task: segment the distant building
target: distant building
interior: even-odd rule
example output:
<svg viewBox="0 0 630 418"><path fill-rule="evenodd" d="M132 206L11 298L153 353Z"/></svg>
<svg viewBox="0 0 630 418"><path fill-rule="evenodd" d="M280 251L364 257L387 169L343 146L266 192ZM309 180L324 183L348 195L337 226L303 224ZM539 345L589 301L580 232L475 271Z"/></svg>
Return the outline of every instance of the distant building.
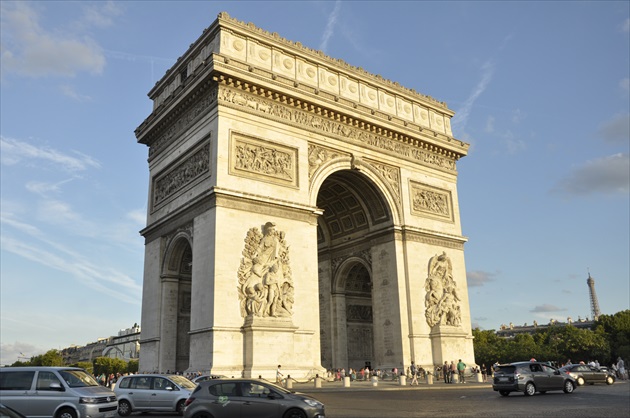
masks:
<svg viewBox="0 0 630 418"><path fill-rule="evenodd" d="M502 324L498 331L496 333L499 337L510 338L518 334L534 334L537 330L555 326L558 327L573 326L577 328L587 329L591 329L595 322L588 318L584 319L578 318L578 321L573 321L571 317L567 317L567 322L559 322L553 319L547 324L538 324L535 320L532 325L525 324L521 326L510 323L509 325Z"/></svg>
<svg viewBox="0 0 630 418"><path fill-rule="evenodd" d="M75 364L81 362L90 362L99 357L119 358L125 361L139 358L140 325L135 324L130 328L124 329L119 331L117 336L113 336L106 338L100 338L95 342L89 343L84 346L77 346L75 345L59 350L65 364Z"/></svg>

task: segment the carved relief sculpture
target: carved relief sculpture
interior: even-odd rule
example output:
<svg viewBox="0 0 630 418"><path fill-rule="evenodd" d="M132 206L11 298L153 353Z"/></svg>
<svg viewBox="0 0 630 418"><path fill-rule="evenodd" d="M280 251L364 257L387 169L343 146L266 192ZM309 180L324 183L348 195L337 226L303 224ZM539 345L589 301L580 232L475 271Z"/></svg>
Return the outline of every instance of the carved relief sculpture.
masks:
<svg viewBox="0 0 630 418"><path fill-rule="evenodd" d="M245 240L245 247L242 253L243 257L238 272L238 288L241 313L242 317L291 317L294 300L294 291L289 262L289 248L285 240L285 233L277 231L273 222L267 222L264 226L262 231L254 227L248 231Z"/></svg>
<svg viewBox="0 0 630 418"><path fill-rule="evenodd" d="M460 299L452 273L452 264L450 259L444 251L441 255L432 257L429 262L428 275L425 284L426 295L425 302L426 309L425 314L427 322L431 327L438 324L456 326L461 326L461 314Z"/></svg>

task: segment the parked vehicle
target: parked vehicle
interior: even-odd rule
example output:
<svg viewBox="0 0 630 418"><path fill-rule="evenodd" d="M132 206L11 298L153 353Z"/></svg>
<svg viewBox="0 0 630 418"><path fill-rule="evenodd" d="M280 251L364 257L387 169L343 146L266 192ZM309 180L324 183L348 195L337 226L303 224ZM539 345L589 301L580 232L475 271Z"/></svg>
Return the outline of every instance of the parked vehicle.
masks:
<svg viewBox="0 0 630 418"><path fill-rule="evenodd" d="M0 417L5 418L26 418L24 415L17 411L1 403L0 404Z"/></svg>
<svg viewBox="0 0 630 418"><path fill-rule="evenodd" d="M118 399L118 414L122 416L127 416L134 412L162 411L163 412L176 412L181 415L183 411L185 402L192 392L196 385L188 379L180 375L137 374L135 375L124 376L119 379L114 390Z"/></svg>
<svg viewBox="0 0 630 418"><path fill-rule="evenodd" d="M530 361L507 364L496 366L493 381L493 390L498 392L503 396L507 396L512 392L523 392L526 396L531 396L538 392L542 394L548 391L558 390L562 390L566 393L572 393L577 386L575 378L543 362Z"/></svg>
<svg viewBox="0 0 630 418"><path fill-rule="evenodd" d="M192 382L196 384L197 384L203 381L211 380L216 379L227 378L227 376L219 375L202 375L192 379Z"/></svg>
<svg viewBox="0 0 630 418"><path fill-rule="evenodd" d="M186 402L184 418L268 418L272 417L293 418L325 418L324 404L309 396L293 392L263 380L255 379L212 379L200 383Z"/></svg>
<svg viewBox="0 0 630 418"><path fill-rule="evenodd" d="M610 372L591 366L584 364L575 364L571 365L565 366L560 369L561 372L570 374L574 378L575 378L578 385L581 386L587 383L591 385L595 383L605 383L609 385L613 384L615 380L615 376Z"/></svg>
<svg viewBox="0 0 630 418"><path fill-rule="evenodd" d="M116 396L114 392L108 388L99 385L94 378L83 369L68 367L6 367L0 369L0 398L3 404L28 417L79 418L112 418L116 415L117 405Z"/></svg>

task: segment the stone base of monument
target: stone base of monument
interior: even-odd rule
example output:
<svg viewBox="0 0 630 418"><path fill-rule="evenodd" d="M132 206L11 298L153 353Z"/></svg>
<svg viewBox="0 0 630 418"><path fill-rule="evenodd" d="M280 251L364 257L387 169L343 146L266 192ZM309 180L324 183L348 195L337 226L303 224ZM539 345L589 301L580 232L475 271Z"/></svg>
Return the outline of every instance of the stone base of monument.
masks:
<svg viewBox="0 0 630 418"><path fill-rule="evenodd" d="M256 377L261 375L267 378L271 375L275 376L278 365L281 365L281 371L285 377L290 373L298 376L302 374L294 368L300 361L292 358L293 349L295 344L295 334L298 328L294 326L290 318L269 318L247 317L242 328L244 339L245 356L244 377ZM268 348L262 351L260 347Z"/></svg>

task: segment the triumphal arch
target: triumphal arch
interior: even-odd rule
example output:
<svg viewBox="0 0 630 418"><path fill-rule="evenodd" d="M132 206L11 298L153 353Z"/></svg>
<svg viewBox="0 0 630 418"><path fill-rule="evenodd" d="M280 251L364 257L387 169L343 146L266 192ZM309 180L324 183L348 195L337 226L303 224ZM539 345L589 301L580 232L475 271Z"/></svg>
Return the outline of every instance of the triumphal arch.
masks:
<svg viewBox="0 0 630 418"><path fill-rule="evenodd" d="M274 377L279 363L284 373L299 379L332 368L403 368L413 360L426 368L459 359L474 365L470 314L457 189L457 160L466 155L469 145L453 137L450 121L454 113L442 102L254 26L221 14L197 39L149 93L154 110L136 130L137 141L148 146L150 180L147 227L141 231L145 242L140 369L144 371L201 371L215 374Z"/></svg>

